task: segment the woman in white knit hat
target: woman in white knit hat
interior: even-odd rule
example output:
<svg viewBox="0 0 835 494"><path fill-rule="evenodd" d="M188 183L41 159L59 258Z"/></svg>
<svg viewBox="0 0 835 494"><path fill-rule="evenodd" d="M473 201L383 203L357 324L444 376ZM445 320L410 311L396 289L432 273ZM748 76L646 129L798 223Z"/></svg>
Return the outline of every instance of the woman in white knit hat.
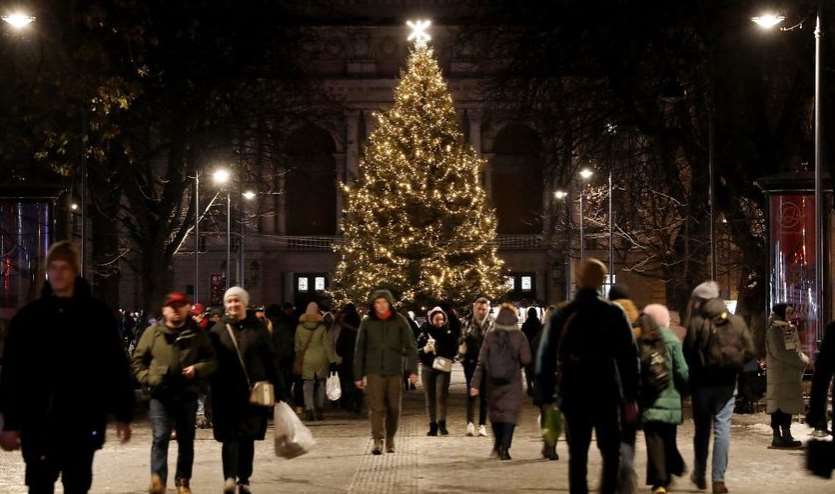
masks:
<svg viewBox="0 0 835 494"><path fill-rule="evenodd" d="M247 314L246 309L249 303L249 295L242 287L231 287L224 295L225 318L217 323L212 329L210 335L217 354L218 368L211 381L214 419L214 438L222 444L222 460L225 483L223 492L245 494L250 492L249 481L253 471L254 441L264 439L271 408L252 404L249 402L251 382L268 381L274 385L277 397L286 395L275 367L275 352L270 335L263 323L252 314Z"/></svg>

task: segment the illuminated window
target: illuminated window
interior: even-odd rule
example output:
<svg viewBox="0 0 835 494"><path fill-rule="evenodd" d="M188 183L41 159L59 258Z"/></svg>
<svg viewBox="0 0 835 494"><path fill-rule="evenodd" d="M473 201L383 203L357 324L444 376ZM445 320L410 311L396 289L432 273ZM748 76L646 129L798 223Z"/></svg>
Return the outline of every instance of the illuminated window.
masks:
<svg viewBox="0 0 835 494"><path fill-rule="evenodd" d="M308 278L306 277L299 277L298 280L297 290L300 292L306 292L309 290L308 286L309 288Z"/></svg>
<svg viewBox="0 0 835 494"><path fill-rule="evenodd" d="M318 276L316 277L315 278L314 285L314 289L317 291L324 291L326 287L325 278L325 277Z"/></svg>

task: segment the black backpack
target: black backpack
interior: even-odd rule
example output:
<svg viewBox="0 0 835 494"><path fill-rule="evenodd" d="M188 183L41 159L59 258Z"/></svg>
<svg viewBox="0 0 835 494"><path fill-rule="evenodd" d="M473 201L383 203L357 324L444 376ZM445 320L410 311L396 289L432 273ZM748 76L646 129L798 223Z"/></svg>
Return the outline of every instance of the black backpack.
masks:
<svg viewBox="0 0 835 494"><path fill-rule="evenodd" d="M646 404L652 404L662 392L667 389L671 381L671 374L668 363L668 352L664 341L654 320L649 316L642 314L639 319L642 330L641 337L637 340L639 351L641 370L641 391L642 401Z"/></svg>
<svg viewBox="0 0 835 494"><path fill-rule="evenodd" d="M704 319L702 335L706 340L703 349L703 362L705 366L716 369L740 372L751 358L751 350L746 342L750 339L747 334L747 327L742 319L729 313L722 299L714 299L707 302L702 310Z"/></svg>
<svg viewBox="0 0 835 494"><path fill-rule="evenodd" d="M488 350L487 363L487 374L492 384L497 385L503 385L510 384L518 372L519 368L516 352L514 352L509 332L502 330L494 330L496 341L496 345Z"/></svg>

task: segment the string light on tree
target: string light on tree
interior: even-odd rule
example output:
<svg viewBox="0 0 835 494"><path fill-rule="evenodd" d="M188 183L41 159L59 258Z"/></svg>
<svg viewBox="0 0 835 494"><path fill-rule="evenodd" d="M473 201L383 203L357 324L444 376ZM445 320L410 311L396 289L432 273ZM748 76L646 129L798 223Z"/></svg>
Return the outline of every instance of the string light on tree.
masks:
<svg viewBox="0 0 835 494"><path fill-rule="evenodd" d="M350 187L341 186L347 200L342 227L344 242L336 247L339 259L334 280L336 298L341 301L364 301L372 290L381 286L392 288L400 302L421 303L441 299L460 301L471 300L480 295L496 297L506 292L503 276L503 261L497 256L495 212L487 205L487 196L479 181L485 164L471 146L464 144L464 136L459 127L451 95L428 41L429 21L410 22L412 47L407 66L396 89L394 106L385 113L375 114L378 124L370 136L359 164L357 182Z"/></svg>

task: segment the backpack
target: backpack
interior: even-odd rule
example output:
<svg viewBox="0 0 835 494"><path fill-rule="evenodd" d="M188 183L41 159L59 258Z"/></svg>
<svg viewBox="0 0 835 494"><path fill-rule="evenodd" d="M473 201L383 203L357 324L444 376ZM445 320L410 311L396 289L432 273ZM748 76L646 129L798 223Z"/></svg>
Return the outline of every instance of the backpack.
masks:
<svg viewBox="0 0 835 494"><path fill-rule="evenodd" d="M657 337L650 338L642 337L638 339L638 343L641 369L641 391L642 401L652 404L662 392L667 389L671 381L671 375L668 363L666 346L662 337L656 332Z"/></svg>
<svg viewBox="0 0 835 494"><path fill-rule="evenodd" d="M516 353L512 347L510 335L507 331L500 330L494 332L496 343L493 347L489 349L487 357L487 374L490 380L493 385L503 385L510 384L518 372L519 366Z"/></svg>
<svg viewBox="0 0 835 494"><path fill-rule="evenodd" d="M742 319L729 313L722 299L714 299L706 302L704 309L703 337L706 338L702 358L705 366L721 370L740 372L751 358L746 325Z"/></svg>

